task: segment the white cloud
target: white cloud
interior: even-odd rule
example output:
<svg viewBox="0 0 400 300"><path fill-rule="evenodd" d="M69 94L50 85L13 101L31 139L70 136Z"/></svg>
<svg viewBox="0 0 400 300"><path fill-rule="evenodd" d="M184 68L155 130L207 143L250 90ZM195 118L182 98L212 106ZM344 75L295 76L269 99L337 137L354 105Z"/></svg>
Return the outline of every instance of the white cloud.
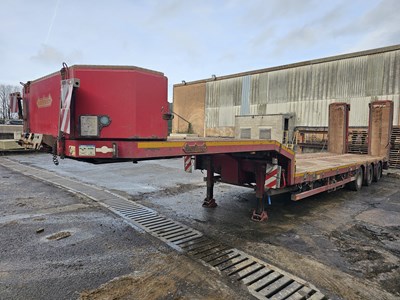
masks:
<svg viewBox="0 0 400 300"><path fill-rule="evenodd" d="M222 75L283 64L363 49L375 48L390 44L400 44L398 11L400 0L387 0L379 2L375 0L335 0L329 1L301 0L219 0L189 1L185 0L145 1L120 0L112 2L90 0L86 1L71 0L67 2L56 0L45 0L37 2L14 0L1 3L0 16L4 25L0 29L0 82L11 82L41 77L59 69L63 60L69 64L113 64L136 65L164 72L171 84L179 82L183 79L189 81L208 77L212 74Z"/></svg>
<svg viewBox="0 0 400 300"><path fill-rule="evenodd" d="M80 51L76 50L74 50L70 53L66 55L56 48L49 45L43 44L42 44L37 54L31 56L31 60L44 64L62 64L62 62L69 61L67 62L72 61L73 62L78 60L81 59L82 55Z"/></svg>
<svg viewBox="0 0 400 300"><path fill-rule="evenodd" d="M350 24L340 29L335 35L339 36L358 37L354 40L354 44L349 46L345 51L355 51L368 49L391 45L400 43L400 19L397 14L400 10L400 1L396 0L382 0L375 6L369 9L365 14L358 17Z"/></svg>

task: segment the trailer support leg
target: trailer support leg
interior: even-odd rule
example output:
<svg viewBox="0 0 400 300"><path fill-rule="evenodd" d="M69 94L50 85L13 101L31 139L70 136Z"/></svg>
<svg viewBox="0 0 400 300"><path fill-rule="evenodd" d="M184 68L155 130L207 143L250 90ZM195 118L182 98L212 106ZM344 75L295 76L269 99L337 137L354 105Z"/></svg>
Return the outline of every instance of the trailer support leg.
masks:
<svg viewBox="0 0 400 300"><path fill-rule="evenodd" d="M202 206L208 208L213 208L217 206L217 205L213 196L214 180L214 166L212 161L212 157L208 156L210 157L207 157L207 194Z"/></svg>
<svg viewBox="0 0 400 300"><path fill-rule="evenodd" d="M251 219L254 221L261 222L267 220L268 218L267 212L266 212L264 207L265 179L265 175L266 169L265 165L257 165L256 168L256 196L258 203L258 207L253 212Z"/></svg>

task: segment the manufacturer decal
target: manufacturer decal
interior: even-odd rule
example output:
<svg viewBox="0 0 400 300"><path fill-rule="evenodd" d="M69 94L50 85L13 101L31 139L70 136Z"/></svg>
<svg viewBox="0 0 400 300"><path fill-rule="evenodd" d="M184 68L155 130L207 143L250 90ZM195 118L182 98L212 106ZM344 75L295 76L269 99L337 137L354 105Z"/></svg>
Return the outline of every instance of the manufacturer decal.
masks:
<svg viewBox="0 0 400 300"><path fill-rule="evenodd" d="M199 144L193 144L191 145L187 143L185 143L185 145L183 147L183 151L186 153L203 153L207 152L207 147L205 143Z"/></svg>
<svg viewBox="0 0 400 300"><path fill-rule="evenodd" d="M52 102L52 98L50 94L48 96L44 96L40 98L37 99L37 107L39 108L43 108L51 106Z"/></svg>

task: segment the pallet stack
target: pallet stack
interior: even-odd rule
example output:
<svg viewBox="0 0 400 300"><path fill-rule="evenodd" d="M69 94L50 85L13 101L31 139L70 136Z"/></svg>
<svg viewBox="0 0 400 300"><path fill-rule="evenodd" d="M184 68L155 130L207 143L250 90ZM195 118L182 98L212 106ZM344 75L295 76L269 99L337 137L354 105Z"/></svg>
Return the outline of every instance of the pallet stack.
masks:
<svg viewBox="0 0 400 300"><path fill-rule="evenodd" d="M350 129L349 135L348 152L348 153L361 154L367 154L368 152L368 130L366 129Z"/></svg>
<svg viewBox="0 0 400 300"><path fill-rule="evenodd" d="M395 168L400 169L400 126L394 126L393 129L391 139L391 146L389 162L391 168Z"/></svg>

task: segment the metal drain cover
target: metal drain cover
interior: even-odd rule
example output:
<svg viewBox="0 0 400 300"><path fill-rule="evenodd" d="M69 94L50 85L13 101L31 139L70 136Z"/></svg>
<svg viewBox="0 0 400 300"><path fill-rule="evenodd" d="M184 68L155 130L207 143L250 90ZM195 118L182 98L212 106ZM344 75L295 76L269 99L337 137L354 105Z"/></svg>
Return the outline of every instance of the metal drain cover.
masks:
<svg viewBox="0 0 400 300"><path fill-rule="evenodd" d="M154 210L137 203L133 202L126 198L101 188L80 182L72 179L59 176L46 170L24 165L6 158L0 158L0 164L10 169L55 185L64 189L87 196L122 217L135 228L139 228L166 243L171 247L185 254L207 266L217 271L223 276L232 281L239 282L244 285L253 296L259 299L271 299L278 300L282 299L299 300L304 299L317 300L328 299L325 295L309 283L276 267L271 265L228 245L215 241L196 230L160 214Z"/></svg>

